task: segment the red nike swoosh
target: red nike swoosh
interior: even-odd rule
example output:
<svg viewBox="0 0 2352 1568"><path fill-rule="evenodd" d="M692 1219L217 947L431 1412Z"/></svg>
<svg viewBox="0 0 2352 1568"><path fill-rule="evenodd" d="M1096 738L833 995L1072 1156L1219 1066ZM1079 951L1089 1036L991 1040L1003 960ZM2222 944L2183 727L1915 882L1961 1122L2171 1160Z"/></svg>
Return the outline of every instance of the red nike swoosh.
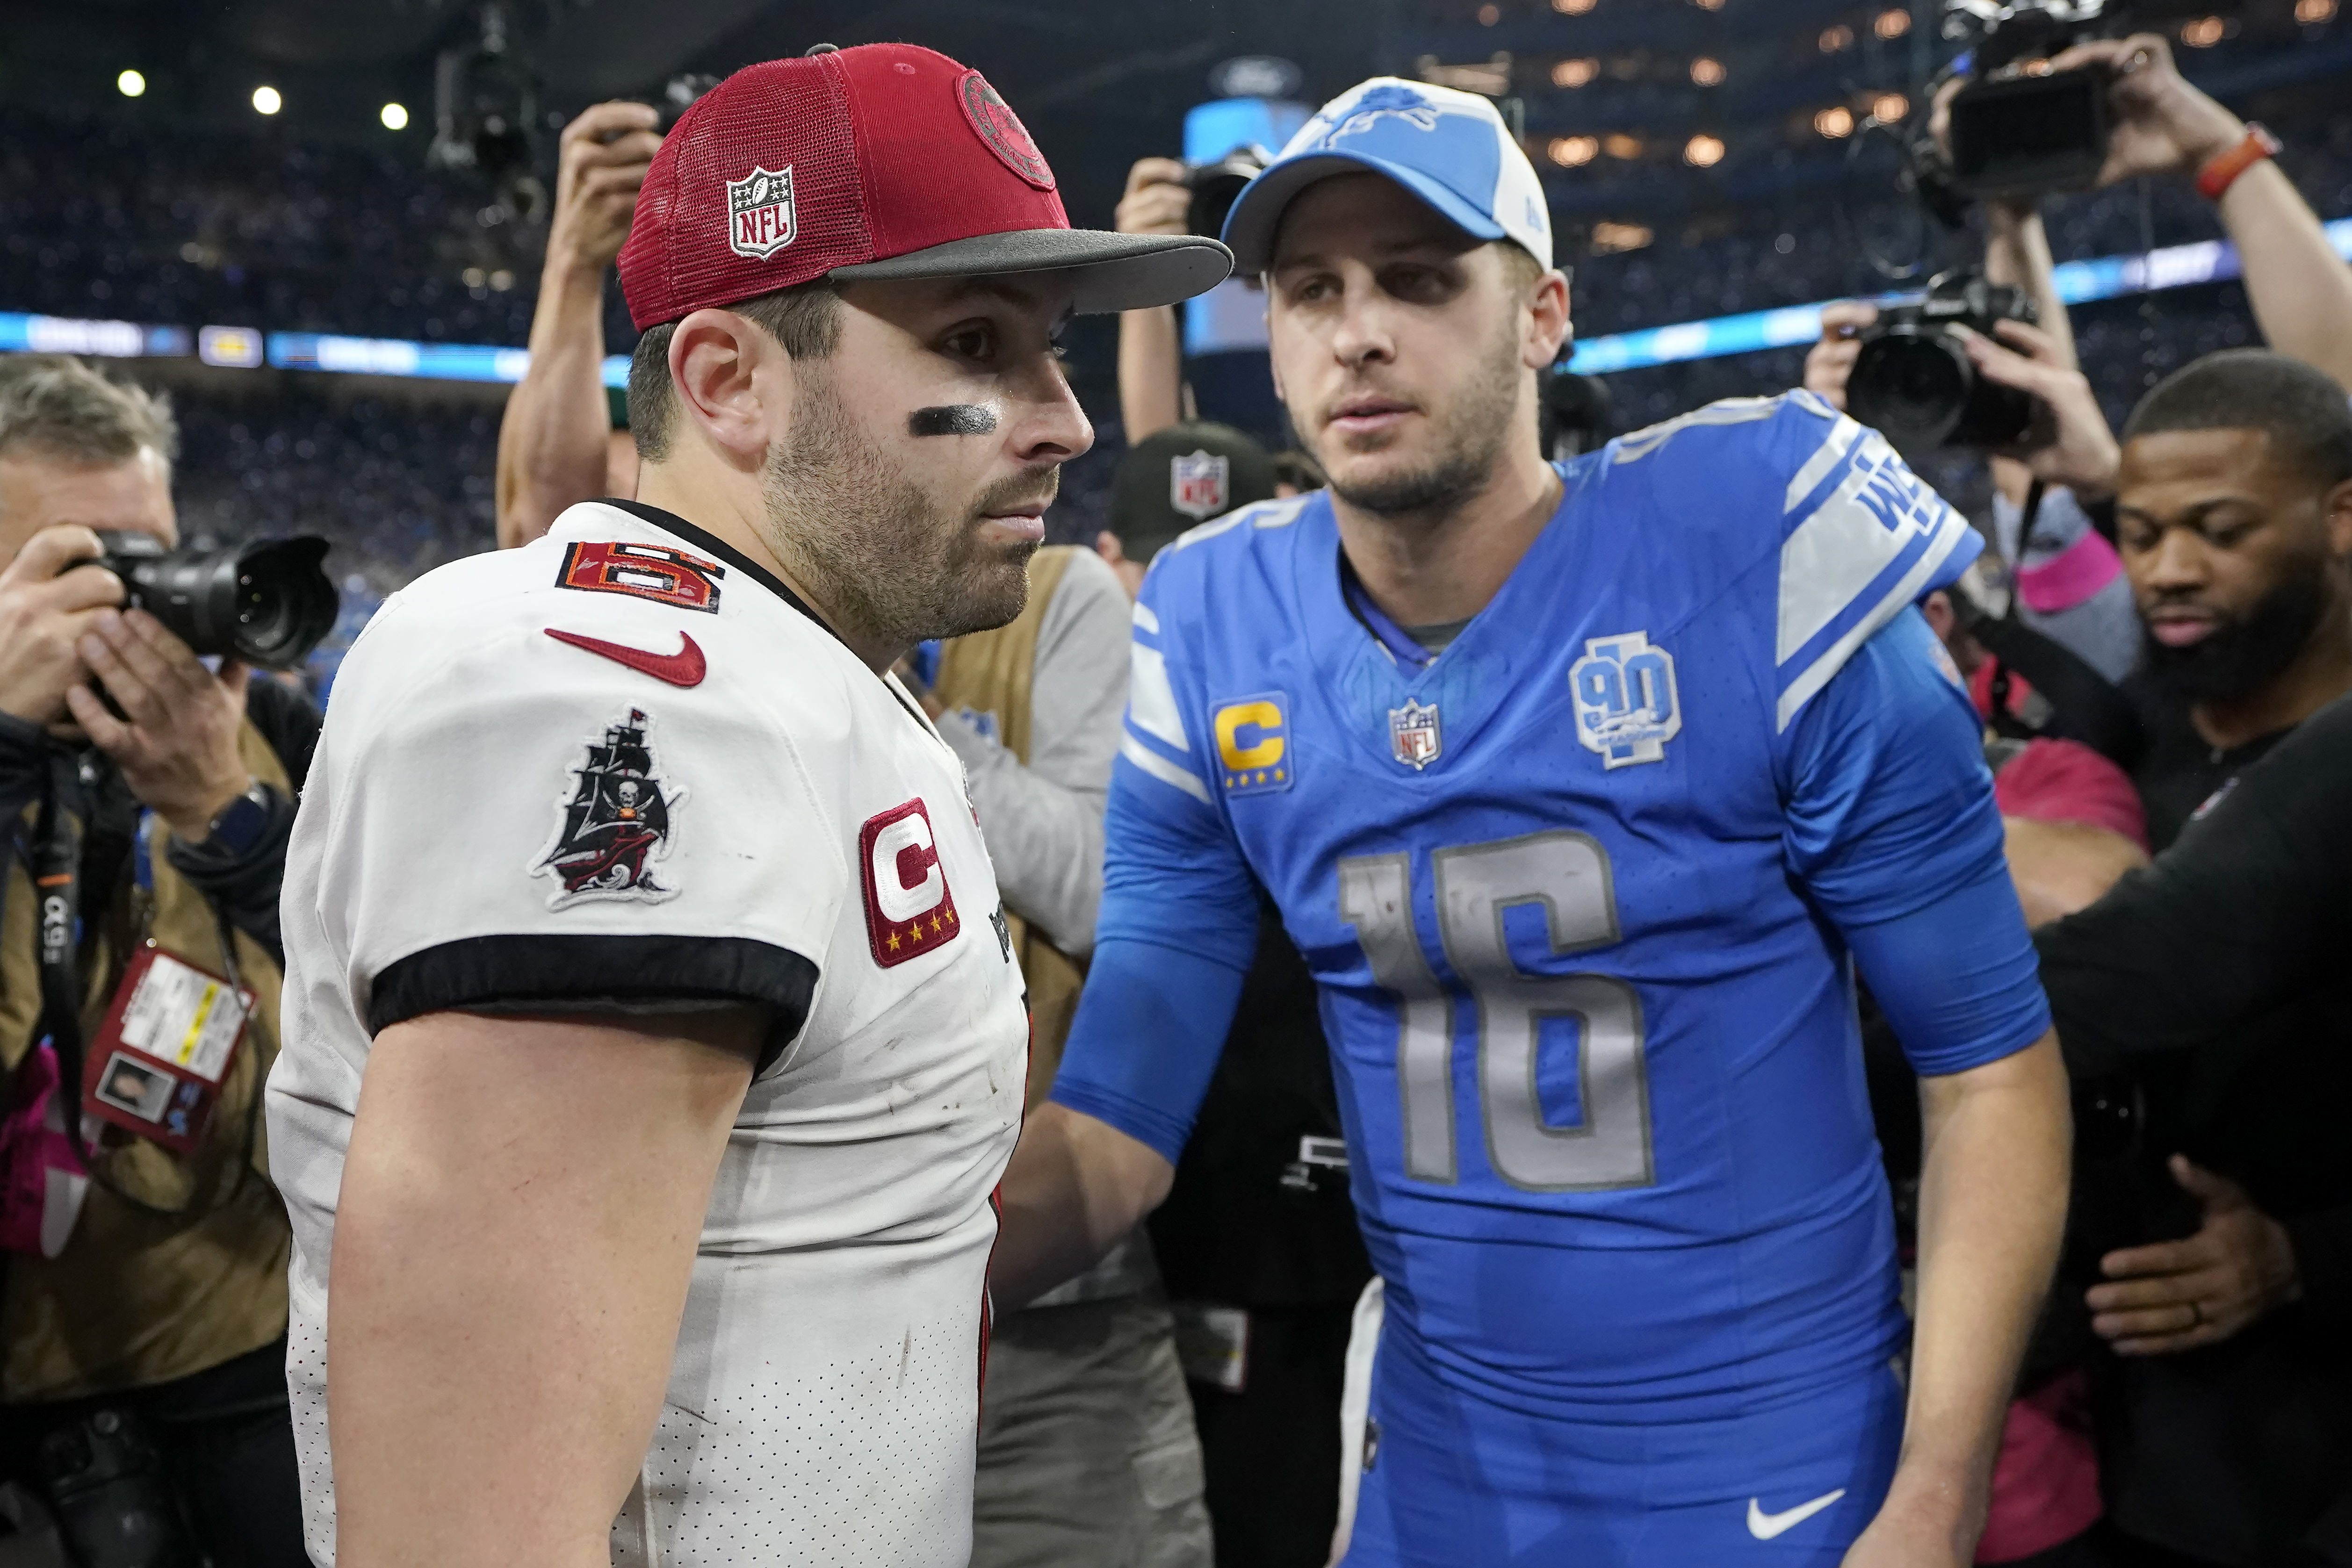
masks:
<svg viewBox="0 0 2352 1568"><path fill-rule="evenodd" d="M705 654L689 635L682 632L680 652L667 655L551 627L543 629L548 636L617 662L671 685L689 688L701 683L708 669Z"/></svg>

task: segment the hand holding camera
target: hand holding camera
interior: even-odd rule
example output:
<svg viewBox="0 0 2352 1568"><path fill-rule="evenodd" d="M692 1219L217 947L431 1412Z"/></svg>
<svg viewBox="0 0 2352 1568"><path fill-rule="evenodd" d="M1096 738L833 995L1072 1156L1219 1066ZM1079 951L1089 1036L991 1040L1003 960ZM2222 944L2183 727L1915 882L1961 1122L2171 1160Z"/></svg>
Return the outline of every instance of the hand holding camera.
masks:
<svg viewBox="0 0 2352 1568"><path fill-rule="evenodd" d="M660 111L646 103L613 101L592 106L568 123L560 137L557 192L547 247L549 267L576 267L599 277L616 257L628 235L639 191L661 143Z"/></svg>
<svg viewBox="0 0 2352 1568"><path fill-rule="evenodd" d="M68 717L66 693L89 677L78 646L100 614L122 603L124 584L93 559L101 553L99 537L88 528L58 525L37 532L0 574L0 712L46 727Z"/></svg>
<svg viewBox="0 0 2352 1568"><path fill-rule="evenodd" d="M2061 52L2051 60L2053 73L2081 69L2109 81L2107 155L2095 178L2099 187L2144 174L2192 173L2215 156L2240 143L2247 134L2246 123L2180 76L2167 40L2156 33L2140 33L2122 39L2084 42Z"/></svg>
<svg viewBox="0 0 2352 1568"><path fill-rule="evenodd" d="M1189 232L1185 225L1192 194L1186 182L1186 166L1177 160L1150 156L1138 161L1129 170L1123 195L1115 211L1115 227L1118 233L1146 235L1182 235Z"/></svg>
<svg viewBox="0 0 2352 1568"><path fill-rule="evenodd" d="M2113 492L2120 449L2085 376L2069 364L2048 332L2021 320L2005 319L1993 323L1991 335L1957 323L1952 329L1979 373L1986 380L2025 394L2035 402L2035 413L2024 441L1995 450L1997 455L2016 458L2044 484L2067 487L2084 501Z"/></svg>

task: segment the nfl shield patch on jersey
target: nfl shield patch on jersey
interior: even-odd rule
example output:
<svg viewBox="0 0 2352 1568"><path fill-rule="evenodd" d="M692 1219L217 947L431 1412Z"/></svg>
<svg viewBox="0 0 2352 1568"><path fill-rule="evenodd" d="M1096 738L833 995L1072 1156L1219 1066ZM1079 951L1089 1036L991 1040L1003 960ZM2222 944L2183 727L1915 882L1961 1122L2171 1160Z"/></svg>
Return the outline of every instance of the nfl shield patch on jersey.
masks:
<svg viewBox="0 0 2352 1568"><path fill-rule="evenodd" d="M560 884L548 900L551 910L593 899L657 903L675 896L677 889L656 879L653 867L668 853L672 838L672 813L685 797L685 789L663 784L646 736L650 721L643 710L635 708L587 745L585 761L573 771L577 784L559 799L560 819L553 839L530 868L532 874L554 877Z"/></svg>
<svg viewBox="0 0 2352 1568"><path fill-rule="evenodd" d="M924 803L919 797L868 819L860 831L859 858L870 945L875 961L883 967L894 967L954 939L961 926Z"/></svg>
<svg viewBox="0 0 2352 1568"><path fill-rule="evenodd" d="M1410 698L1402 708L1389 710L1392 755L1395 760L1418 771L1438 758L1442 751L1442 731L1439 706Z"/></svg>
<svg viewBox="0 0 2352 1568"><path fill-rule="evenodd" d="M1202 521L1228 511L1230 465L1227 455L1202 451L1172 457L1171 465L1171 505L1179 512Z"/></svg>
<svg viewBox="0 0 2352 1568"><path fill-rule="evenodd" d="M1602 757L1605 768L1664 760L1665 744L1677 735L1682 727L1672 654L1650 644L1644 631L1587 641L1585 654L1571 666L1570 676L1580 743Z"/></svg>

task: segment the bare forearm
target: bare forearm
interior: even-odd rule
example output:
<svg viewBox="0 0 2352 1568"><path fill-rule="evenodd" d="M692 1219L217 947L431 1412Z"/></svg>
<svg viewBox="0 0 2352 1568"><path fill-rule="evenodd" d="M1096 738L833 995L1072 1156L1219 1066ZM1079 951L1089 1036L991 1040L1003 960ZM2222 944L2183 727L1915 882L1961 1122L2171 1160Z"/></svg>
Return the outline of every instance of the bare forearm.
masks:
<svg viewBox="0 0 2352 1568"><path fill-rule="evenodd" d="M1995 202L1987 206L1988 234L1985 272L1990 282L2011 284L2022 288L2036 306L2039 326L2057 343L2066 368L2076 368L2076 350L2066 308L2056 292L2054 265L2042 222L2032 204Z"/></svg>
<svg viewBox="0 0 2352 1568"><path fill-rule="evenodd" d="M2352 389L2352 269L2335 253L2317 217L2274 162L2265 160L2246 170L2231 185L2219 204L2220 216L2238 249L2250 303L2266 342L2277 351L2306 361Z"/></svg>
<svg viewBox="0 0 2352 1568"><path fill-rule="evenodd" d="M1127 444L1133 444L1181 420L1181 350L1176 311L1172 306L1121 312L1118 367L1121 417Z"/></svg>
<svg viewBox="0 0 2352 1568"><path fill-rule="evenodd" d="M2053 1031L2016 1057L1921 1085L1927 1140L1920 1203L1918 1302L1902 1459L1885 1507L1948 1524L1959 1551L1969 1551L1982 1525L1990 1472L2027 1338L2054 1268L2065 1212L2071 1135L2066 1080Z"/></svg>
<svg viewBox="0 0 2352 1568"><path fill-rule="evenodd" d="M530 370L510 396L501 423L497 462L498 537L501 548L514 548L539 537L565 507L604 493L606 434L611 423L602 376L604 351L602 273L551 262L532 322Z"/></svg>
<svg viewBox="0 0 2352 1568"><path fill-rule="evenodd" d="M991 1290L1000 1310L1016 1308L1090 1267L1165 1198L1174 1174L1172 1166L1156 1151L1095 1118L1050 1101L1030 1114L1001 1188L1001 1233L991 1264Z"/></svg>
<svg viewBox="0 0 2352 1568"><path fill-rule="evenodd" d="M341 1568L584 1568L607 1563L607 1532L638 1469L659 1412L709 1188L749 1076L748 1051L720 1042L734 1027L728 1015L698 1015L673 1035L635 1027L437 1014L384 1030L370 1058L344 1170L331 1270L329 1394Z"/></svg>

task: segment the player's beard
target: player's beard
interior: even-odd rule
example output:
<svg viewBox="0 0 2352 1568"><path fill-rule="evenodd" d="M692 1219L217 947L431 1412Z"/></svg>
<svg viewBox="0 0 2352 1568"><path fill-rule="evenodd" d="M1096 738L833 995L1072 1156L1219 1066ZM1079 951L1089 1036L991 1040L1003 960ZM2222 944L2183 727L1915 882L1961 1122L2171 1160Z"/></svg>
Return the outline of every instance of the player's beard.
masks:
<svg viewBox="0 0 2352 1568"><path fill-rule="evenodd" d="M2334 601L2324 564L2315 563L2311 570L2296 570L2264 594L2246 614L2227 622L2199 642L2184 647L2168 646L2143 631L2143 667L2180 698L2191 703L2232 702L2252 695L2284 671L2308 643Z"/></svg>
<svg viewBox="0 0 2352 1568"><path fill-rule="evenodd" d="M807 392L785 439L773 447L762 482L772 543L782 561L824 601L827 610L882 643L898 647L1001 626L1018 616L1027 598L1027 565L1035 544L987 544L980 533L989 512L1055 493L1058 469L1018 473L988 486L961 517L950 517L860 429L821 372L803 381Z"/></svg>
<svg viewBox="0 0 2352 1568"><path fill-rule="evenodd" d="M1459 395L1439 400L1434 411L1423 404L1433 449L1429 461L1417 469L1387 472L1364 479L1346 479L1333 459L1345 451L1344 444L1318 454L1330 476L1330 489L1348 504L1371 515L1443 517L1484 490L1492 479L1510 437L1523 374L1516 317L1507 319Z"/></svg>

